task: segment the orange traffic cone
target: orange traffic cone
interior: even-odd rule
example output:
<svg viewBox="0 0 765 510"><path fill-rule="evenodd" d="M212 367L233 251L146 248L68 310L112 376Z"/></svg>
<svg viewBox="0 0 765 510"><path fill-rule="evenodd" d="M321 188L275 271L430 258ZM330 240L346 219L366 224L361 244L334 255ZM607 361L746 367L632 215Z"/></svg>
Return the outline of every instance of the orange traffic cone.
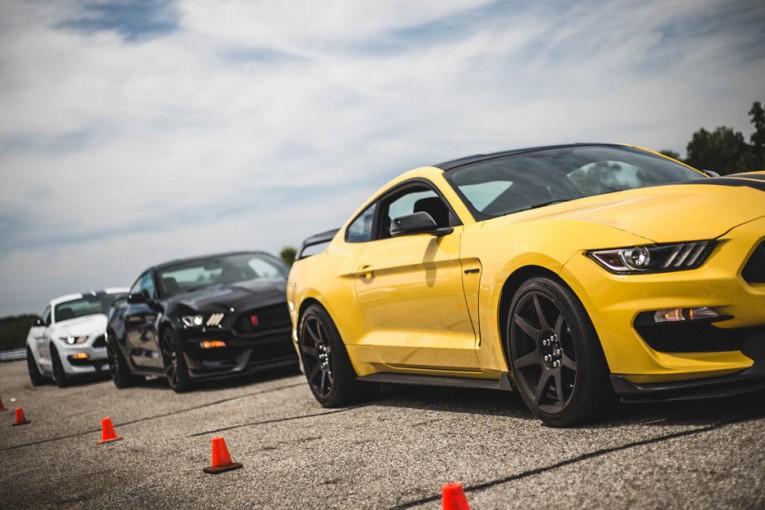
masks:
<svg viewBox="0 0 765 510"><path fill-rule="evenodd" d="M102 433L101 440L98 441L98 443L104 443L124 439L120 436L117 436L110 417L106 417L102 419Z"/></svg>
<svg viewBox="0 0 765 510"><path fill-rule="evenodd" d="M224 437L216 437L212 439L212 465L208 467L202 468L205 473L215 474L244 467L241 463L236 463L232 462L225 441Z"/></svg>
<svg viewBox="0 0 765 510"><path fill-rule="evenodd" d="M442 506L443 510L471 510L464 492L462 484L457 482L447 484L442 487Z"/></svg>
<svg viewBox="0 0 765 510"><path fill-rule="evenodd" d="M2 404L2 400L0 397L0 412L5 411L9 410L8 409L4 407L3 402Z"/></svg>
<svg viewBox="0 0 765 510"><path fill-rule="evenodd" d="M15 423L13 423L13 426L17 426L26 424L30 423L30 420L27 420L25 416L22 408L16 408L15 411Z"/></svg>

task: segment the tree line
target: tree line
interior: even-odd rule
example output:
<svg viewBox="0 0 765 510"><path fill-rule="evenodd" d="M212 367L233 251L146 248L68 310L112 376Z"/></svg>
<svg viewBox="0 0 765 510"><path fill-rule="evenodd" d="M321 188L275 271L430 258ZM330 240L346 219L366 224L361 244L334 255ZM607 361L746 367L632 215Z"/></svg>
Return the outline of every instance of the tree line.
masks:
<svg viewBox="0 0 765 510"><path fill-rule="evenodd" d="M663 150L661 153L679 160L695 168L713 170L721 175L756 170L765 170L765 111L761 102L755 101L748 113L754 130L747 141L743 134L727 126L721 126L712 131L701 128L693 134L686 148L687 155L685 159L681 159L679 154L670 150Z"/></svg>
<svg viewBox="0 0 765 510"><path fill-rule="evenodd" d="M30 328L38 316L33 314L22 315L0 318L0 351L11 350L25 347L25 341Z"/></svg>

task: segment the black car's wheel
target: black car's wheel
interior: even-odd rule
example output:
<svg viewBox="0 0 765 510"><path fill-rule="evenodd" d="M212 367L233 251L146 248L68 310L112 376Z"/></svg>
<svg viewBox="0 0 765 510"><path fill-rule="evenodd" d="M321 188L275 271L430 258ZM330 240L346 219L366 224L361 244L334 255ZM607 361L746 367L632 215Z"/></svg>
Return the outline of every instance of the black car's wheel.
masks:
<svg viewBox="0 0 765 510"><path fill-rule="evenodd" d="M530 279L521 285L511 302L507 323L507 354L515 383L523 400L534 414L549 426L570 426L596 418L613 398L607 376L607 367L596 333L586 312L577 298L568 288L553 280L539 277Z"/></svg>
<svg viewBox="0 0 765 510"><path fill-rule="evenodd" d="M55 347L52 344L50 348L52 363L54 380L59 388L63 388L68 386L70 382L68 377L64 370L63 365L61 361L58 353Z"/></svg>
<svg viewBox="0 0 765 510"><path fill-rule="evenodd" d="M311 305L306 310L301 319L298 342L301 357L309 385L316 399L325 407L336 407L373 397L379 387L375 384L358 381L344 345L334 323L327 312L320 305Z"/></svg>
<svg viewBox="0 0 765 510"><path fill-rule="evenodd" d="M33 386L39 386L45 384L46 380L41 374L33 356L31 349L27 345L26 350L26 357L27 365L30 381Z"/></svg>
<svg viewBox="0 0 765 510"><path fill-rule="evenodd" d="M111 379L116 387L121 389L133 386L141 382L143 377L134 375L131 373L122 353L116 345L114 345L114 340L110 340L107 344L107 355Z"/></svg>
<svg viewBox="0 0 765 510"><path fill-rule="evenodd" d="M165 375L169 385L176 393L181 393L190 390L193 386L193 382L190 376L185 358L182 351L182 347L176 333L172 329L168 328L162 333L161 342L161 349L164 362Z"/></svg>

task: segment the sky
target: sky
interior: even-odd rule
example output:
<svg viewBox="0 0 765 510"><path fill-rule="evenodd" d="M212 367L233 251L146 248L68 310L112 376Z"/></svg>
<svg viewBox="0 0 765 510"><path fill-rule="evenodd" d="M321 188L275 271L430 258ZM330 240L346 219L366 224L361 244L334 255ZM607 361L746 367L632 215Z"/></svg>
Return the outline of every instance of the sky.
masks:
<svg viewBox="0 0 765 510"><path fill-rule="evenodd" d="M686 144L695 130L727 125L749 136L752 130L747 113L754 101L765 101L765 3L761 0L534 0L382 0L370 3L353 0L207 0L169 1L0 0L0 316L37 312L57 295L114 286L129 286L146 267L175 258L240 249L260 249L276 254L285 246L298 246L306 236L340 226L371 193L404 170L477 153L570 142L618 142L685 154Z"/></svg>

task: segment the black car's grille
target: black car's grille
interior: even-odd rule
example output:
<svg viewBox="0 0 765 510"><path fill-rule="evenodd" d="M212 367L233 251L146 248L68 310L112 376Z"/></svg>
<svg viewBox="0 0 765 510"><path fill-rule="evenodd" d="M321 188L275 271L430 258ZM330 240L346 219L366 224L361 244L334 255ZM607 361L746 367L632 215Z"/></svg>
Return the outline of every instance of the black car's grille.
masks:
<svg viewBox="0 0 765 510"><path fill-rule="evenodd" d="M765 240L755 249L744 268L742 272L742 276L746 282L751 284L760 283L765 283Z"/></svg>
<svg viewBox="0 0 765 510"><path fill-rule="evenodd" d="M241 313L234 326L234 330L240 334L252 334L263 333L278 329L289 328L291 324L290 319L289 312L285 303L251 310Z"/></svg>
<svg viewBox="0 0 765 510"><path fill-rule="evenodd" d="M709 323L678 323L676 324L665 324L636 326L635 328L646 343L653 349L660 352L674 353L689 352L716 352L737 351L741 350L747 338L754 334L765 338L765 327L747 328L735 328L725 329L716 327Z"/></svg>
<svg viewBox="0 0 765 510"><path fill-rule="evenodd" d="M106 347L105 339L105 335L99 335L95 340L92 345L92 347L97 347L95 348L102 347Z"/></svg>

